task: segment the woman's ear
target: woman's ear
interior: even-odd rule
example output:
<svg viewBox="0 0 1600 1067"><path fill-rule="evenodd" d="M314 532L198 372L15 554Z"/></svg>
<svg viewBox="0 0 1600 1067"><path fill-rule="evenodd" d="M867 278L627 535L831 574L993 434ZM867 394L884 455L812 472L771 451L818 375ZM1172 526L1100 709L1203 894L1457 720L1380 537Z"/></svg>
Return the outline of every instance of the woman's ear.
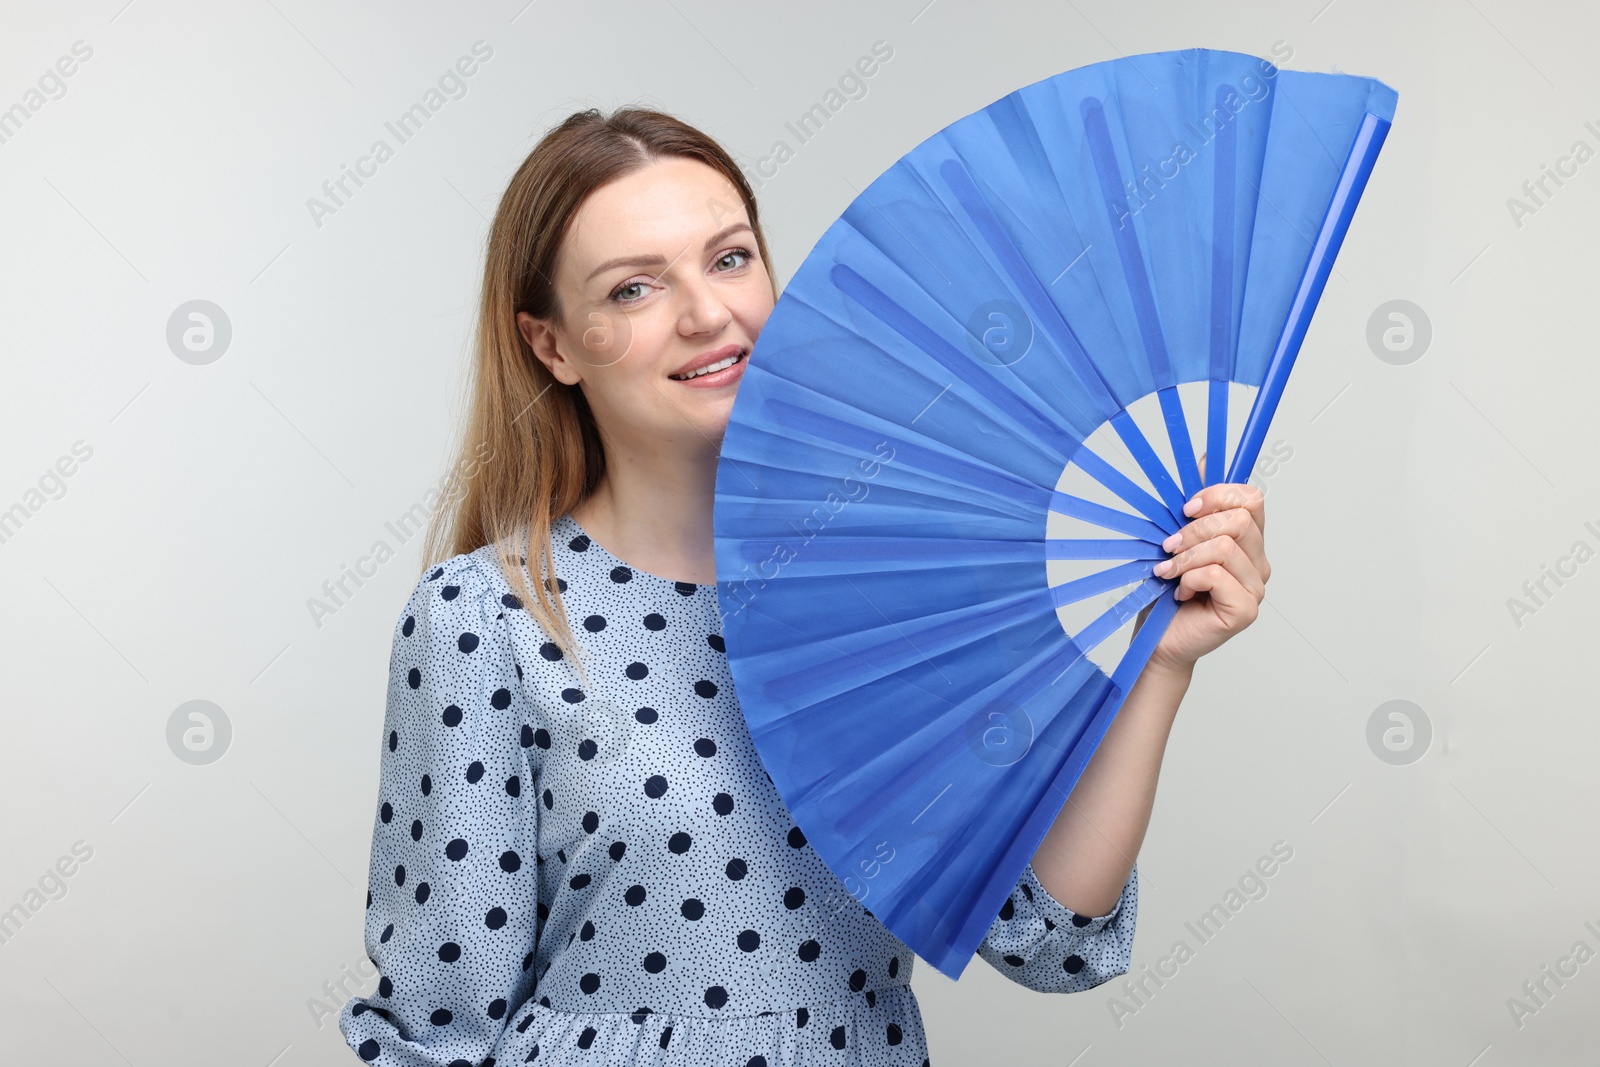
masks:
<svg viewBox="0 0 1600 1067"><path fill-rule="evenodd" d="M577 384L580 379L571 362L559 351L556 332L546 320L537 319L527 312L517 312L515 316L518 329L527 344L534 354L557 380L567 385Z"/></svg>

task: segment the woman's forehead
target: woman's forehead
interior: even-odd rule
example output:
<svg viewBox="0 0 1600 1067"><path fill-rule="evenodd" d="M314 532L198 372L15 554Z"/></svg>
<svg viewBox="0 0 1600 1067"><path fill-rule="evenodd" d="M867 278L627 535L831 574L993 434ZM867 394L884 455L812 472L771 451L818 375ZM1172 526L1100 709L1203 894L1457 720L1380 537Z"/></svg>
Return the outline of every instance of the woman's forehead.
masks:
<svg viewBox="0 0 1600 1067"><path fill-rule="evenodd" d="M595 265L615 256L662 254L669 260L733 223L749 220L740 193L724 175L698 160L672 156L620 177L593 191L577 212L567 241L571 266L581 281Z"/></svg>

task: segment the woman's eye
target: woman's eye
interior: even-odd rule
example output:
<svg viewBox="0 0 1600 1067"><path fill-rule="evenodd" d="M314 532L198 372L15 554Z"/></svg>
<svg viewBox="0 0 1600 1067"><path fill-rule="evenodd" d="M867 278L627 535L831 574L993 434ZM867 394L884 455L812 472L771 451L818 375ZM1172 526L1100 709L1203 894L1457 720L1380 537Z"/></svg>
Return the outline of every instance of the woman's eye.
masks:
<svg viewBox="0 0 1600 1067"><path fill-rule="evenodd" d="M609 299L618 303L632 303L644 299L647 283L633 281L619 286L610 293ZM736 248L725 253L714 262L719 272L729 272L744 266L754 255L744 248Z"/></svg>

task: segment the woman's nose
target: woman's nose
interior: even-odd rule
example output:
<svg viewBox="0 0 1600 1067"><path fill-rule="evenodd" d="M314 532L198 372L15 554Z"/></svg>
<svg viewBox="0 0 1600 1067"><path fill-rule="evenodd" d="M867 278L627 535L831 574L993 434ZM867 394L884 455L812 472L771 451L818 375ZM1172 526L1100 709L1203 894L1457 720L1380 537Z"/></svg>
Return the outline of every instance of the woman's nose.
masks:
<svg viewBox="0 0 1600 1067"><path fill-rule="evenodd" d="M731 311L709 283L702 279L686 290L685 303L680 323L687 333L717 333L733 318Z"/></svg>

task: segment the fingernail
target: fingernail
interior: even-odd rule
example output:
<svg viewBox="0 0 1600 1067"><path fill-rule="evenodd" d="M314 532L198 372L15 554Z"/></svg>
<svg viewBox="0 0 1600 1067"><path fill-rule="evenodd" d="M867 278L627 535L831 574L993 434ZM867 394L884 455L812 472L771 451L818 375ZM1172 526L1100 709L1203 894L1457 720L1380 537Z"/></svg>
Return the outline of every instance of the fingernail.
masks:
<svg viewBox="0 0 1600 1067"><path fill-rule="evenodd" d="M1201 498L1198 494L1186 502L1183 508L1183 514L1192 516L1197 512L1201 504Z"/></svg>
<svg viewBox="0 0 1600 1067"><path fill-rule="evenodd" d="M1181 543L1182 537L1181 532L1171 534L1168 538L1163 541L1161 546L1166 552L1171 552Z"/></svg>
<svg viewBox="0 0 1600 1067"><path fill-rule="evenodd" d="M1156 575L1165 576L1169 573L1172 567L1172 560L1164 560L1154 566L1153 571Z"/></svg>

